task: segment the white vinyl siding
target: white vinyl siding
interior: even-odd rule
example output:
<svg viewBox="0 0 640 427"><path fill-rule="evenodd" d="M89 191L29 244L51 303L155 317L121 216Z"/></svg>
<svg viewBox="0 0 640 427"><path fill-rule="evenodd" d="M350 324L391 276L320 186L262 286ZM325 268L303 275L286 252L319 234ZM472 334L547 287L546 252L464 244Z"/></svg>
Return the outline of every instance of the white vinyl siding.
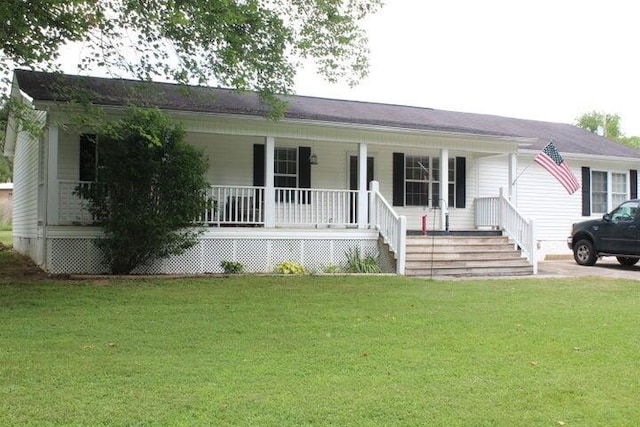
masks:
<svg viewBox="0 0 640 427"><path fill-rule="evenodd" d="M264 138L214 134L210 135L199 133L188 133L186 137L187 142L204 151L209 161L209 169L207 173L207 179L211 185L253 185L252 166L252 152L254 144L264 143Z"/></svg>
<svg viewBox="0 0 640 427"><path fill-rule="evenodd" d="M14 180L13 211L13 232L14 236L26 237L31 237L35 236L37 231L38 211L38 195L39 167L42 163L39 162L39 141L29 137L26 133L20 133L16 147L14 159Z"/></svg>
<svg viewBox="0 0 640 427"><path fill-rule="evenodd" d="M46 176L44 154L46 142L35 139L25 132L20 132L17 137L13 160L13 176L14 180L13 199L13 241L15 250L31 257L37 264L42 264L41 240L38 240L38 220L42 212L42 206L39 206L39 185L40 177ZM36 115L37 120L44 126L47 114L39 111Z"/></svg>

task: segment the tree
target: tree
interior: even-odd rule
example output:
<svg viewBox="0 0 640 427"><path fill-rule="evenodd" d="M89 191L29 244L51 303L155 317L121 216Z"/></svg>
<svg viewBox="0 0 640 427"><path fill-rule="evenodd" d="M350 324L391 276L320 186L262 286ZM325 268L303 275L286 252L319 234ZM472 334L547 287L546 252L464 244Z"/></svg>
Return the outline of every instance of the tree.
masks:
<svg viewBox="0 0 640 427"><path fill-rule="evenodd" d="M0 183L4 182L8 182L12 180L12 166L10 160L6 157L1 154L0 155Z"/></svg>
<svg viewBox="0 0 640 427"><path fill-rule="evenodd" d="M197 242L197 233L193 228L193 222L206 208L205 190L208 186L205 177L208 165L204 154L184 142L184 131L181 126L172 122L170 118L156 109L131 108L122 120L108 124L98 132L96 142L99 161L94 184L90 186L80 186L75 190L81 198L88 200L88 207L95 220L102 226L105 237L97 242L113 274L128 274L138 266L169 255L182 253Z"/></svg>
<svg viewBox="0 0 640 427"><path fill-rule="evenodd" d="M2 138L0 138L0 183L4 182L8 182L12 180L12 162L8 158L3 155L4 147L4 142ZM0 108L0 129L5 129L7 124L8 110L5 105L3 108Z"/></svg>
<svg viewBox="0 0 640 427"><path fill-rule="evenodd" d="M67 0L0 0L0 17L3 25L0 29L0 68L11 62L20 66L55 68L60 48L69 42L82 42L87 55L81 60L84 68L96 66L119 70L142 79L165 78L179 82L214 83L243 90L255 90L274 106L281 106L274 95L291 93L296 68L304 58L314 60L320 73L330 81L342 79L354 84L366 75L368 68L366 35L360 25L365 16L378 10L381 0Z"/></svg>
<svg viewBox="0 0 640 427"><path fill-rule="evenodd" d="M588 130L593 133L597 133L601 132L603 136L615 140L621 137L622 135L620 128L620 116L617 114L610 114L594 111L582 114L581 116L576 119L578 127Z"/></svg>
<svg viewBox="0 0 640 427"><path fill-rule="evenodd" d="M623 134L620 128L621 119L618 114L610 114L594 111L583 114L576 119L576 125L581 128L588 130L593 133L598 133L608 138L622 143L636 149L640 148L640 137L636 136L627 136Z"/></svg>

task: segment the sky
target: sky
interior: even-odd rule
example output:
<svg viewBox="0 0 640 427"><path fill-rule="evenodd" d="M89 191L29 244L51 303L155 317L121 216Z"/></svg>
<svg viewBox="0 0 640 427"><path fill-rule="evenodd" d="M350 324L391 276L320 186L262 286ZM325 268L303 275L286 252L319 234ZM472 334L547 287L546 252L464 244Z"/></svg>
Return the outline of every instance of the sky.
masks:
<svg viewBox="0 0 640 427"><path fill-rule="evenodd" d="M369 76L354 88L326 83L308 67L300 71L294 88L299 95L379 102L574 124L580 115L595 110L621 116L621 131L628 136L640 136L640 34L637 23L639 6L632 0L597 1L593 0L388 0L382 10L365 21L371 50Z"/></svg>

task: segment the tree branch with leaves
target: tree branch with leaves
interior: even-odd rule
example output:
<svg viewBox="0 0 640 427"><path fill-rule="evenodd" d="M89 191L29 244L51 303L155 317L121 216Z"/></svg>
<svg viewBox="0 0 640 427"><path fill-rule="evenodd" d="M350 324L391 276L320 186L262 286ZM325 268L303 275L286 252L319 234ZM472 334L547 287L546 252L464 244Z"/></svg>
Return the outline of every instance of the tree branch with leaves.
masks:
<svg viewBox="0 0 640 427"><path fill-rule="evenodd" d="M274 95L292 93L295 72L304 59L314 61L319 73L332 82L343 80L353 85L366 76L368 71L367 37L361 23L367 15L374 13L383 5L380 0L67 0L27 0L3 6L0 17L7 24L0 30L1 54L6 73L8 64L54 70L59 63L61 47L70 42L81 42L85 53L80 63L83 70L99 67L145 80L166 79L182 83L215 84L242 90L254 90L275 107L282 107Z"/></svg>
<svg viewBox="0 0 640 427"><path fill-rule="evenodd" d="M624 144L636 149L640 149L640 137L636 136L626 136L621 130L621 117L617 114L611 114L600 112L594 110L583 114L576 119L576 125L593 133L596 133L610 139Z"/></svg>

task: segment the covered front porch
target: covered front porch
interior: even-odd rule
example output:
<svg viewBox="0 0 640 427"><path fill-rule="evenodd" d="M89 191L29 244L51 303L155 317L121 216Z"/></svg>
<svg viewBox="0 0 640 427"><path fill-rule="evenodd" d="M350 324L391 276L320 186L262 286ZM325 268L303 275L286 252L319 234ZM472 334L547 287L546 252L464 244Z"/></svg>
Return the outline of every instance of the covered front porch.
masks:
<svg viewBox="0 0 640 427"><path fill-rule="evenodd" d="M500 210L487 210L481 200L496 196L498 183L515 183L517 139L485 136L399 131L345 127L330 128L232 118L211 118L207 122L184 118L188 142L204 151L211 161L207 179L213 184L207 190L208 209L192 223L202 229L202 244L185 256L201 260L179 263L192 265L188 272L220 272L211 251L223 252L233 259L246 256L256 258L287 251L272 249L281 244L292 248L292 259L305 260L319 241L325 242L314 256L326 264L341 262L344 246L326 242L353 242L369 253L389 252L390 271L404 275L407 231L473 230L484 227L501 228ZM49 179L40 188L39 204L47 209L38 209L43 243L42 253L47 265L56 265L66 254L51 248L69 246L73 239L93 240L100 235L83 203L75 194L77 186L94 184L79 179L78 171L84 170L82 150L82 132L70 128L62 129L50 122L47 134L44 175ZM500 178L483 180L484 169L495 170L493 158L498 158ZM164 272L181 271L168 259L163 268L150 270ZM516 186L506 185L504 200L514 199ZM257 272L268 271L271 262L255 263ZM531 247L529 236L515 241L520 247ZM258 250L252 244L260 240L269 241L269 246ZM78 241L78 251L88 250L87 243ZM485 159L491 159L492 165L484 166ZM256 136L271 133L278 136ZM523 234L514 230L514 236Z"/></svg>
<svg viewBox="0 0 640 427"><path fill-rule="evenodd" d="M220 272L220 261L240 262L248 267L248 271L261 272L270 271L277 262L296 260L314 271L319 272L328 266L344 263L346 253L354 249L379 258L383 271L405 274L408 235L463 235L472 230L429 230L425 221L423 230L407 229L407 218L398 214L380 192L378 182L373 180L365 194L365 204L359 204L358 190L300 189L275 188L273 203L267 203L265 187L249 186L211 186L206 193L211 206L192 224L202 230L199 245L185 254L148 266L146 272L179 272L203 273ZM58 226L48 228L49 248L59 246L60 250L50 251L47 258L53 271L68 271L69 267L65 263L71 253L92 254L82 263L87 271L96 270L100 256L90 242L101 235L98 228L92 226L92 220L83 201L74 194L78 185L94 185L87 182L60 182L60 192ZM508 236L515 246L522 249L536 272L535 246L536 242L534 223L524 218L501 192L497 197L479 198L474 201L475 223L473 230L499 230ZM270 215L275 219L269 228L265 219ZM359 213L365 212L364 223L359 223Z"/></svg>

